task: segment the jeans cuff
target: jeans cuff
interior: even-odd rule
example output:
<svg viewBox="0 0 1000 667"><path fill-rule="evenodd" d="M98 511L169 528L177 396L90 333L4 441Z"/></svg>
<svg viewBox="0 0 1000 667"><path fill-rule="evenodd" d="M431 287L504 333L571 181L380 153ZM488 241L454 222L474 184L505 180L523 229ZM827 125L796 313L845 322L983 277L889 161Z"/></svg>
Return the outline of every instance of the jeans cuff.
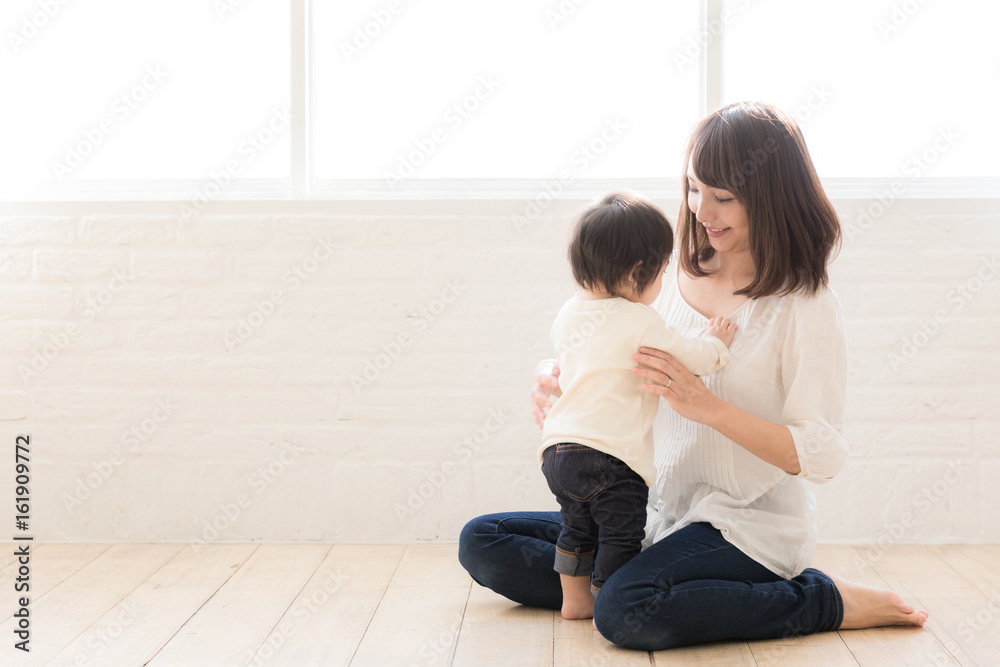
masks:
<svg viewBox="0 0 1000 667"><path fill-rule="evenodd" d="M567 551L557 546L555 558L554 569L556 572L570 576L586 576L592 573L594 565L594 550L582 552L579 548L573 551Z"/></svg>
<svg viewBox="0 0 1000 667"><path fill-rule="evenodd" d="M844 609L842 597L836 585L830 577L823 572L812 568L807 568L802 574L813 573L829 584L829 588L832 592L829 602L822 605L822 614L821 627L817 628L817 632L838 630L843 621Z"/></svg>

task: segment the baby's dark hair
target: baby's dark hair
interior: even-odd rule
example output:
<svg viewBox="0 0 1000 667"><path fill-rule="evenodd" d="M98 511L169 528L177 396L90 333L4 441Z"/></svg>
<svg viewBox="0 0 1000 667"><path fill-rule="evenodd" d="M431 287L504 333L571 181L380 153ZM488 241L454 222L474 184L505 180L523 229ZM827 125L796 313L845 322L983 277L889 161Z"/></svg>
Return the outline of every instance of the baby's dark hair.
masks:
<svg viewBox="0 0 1000 667"><path fill-rule="evenodd" d="M622 287L630 286L638 293L660 277L660 271L673 250L673 230L669 220L659 207L644 197L628 192L612 192L586 209L577 217L567 253L575 280L583 289L604 291L615 296L621 296Z"/></svg>

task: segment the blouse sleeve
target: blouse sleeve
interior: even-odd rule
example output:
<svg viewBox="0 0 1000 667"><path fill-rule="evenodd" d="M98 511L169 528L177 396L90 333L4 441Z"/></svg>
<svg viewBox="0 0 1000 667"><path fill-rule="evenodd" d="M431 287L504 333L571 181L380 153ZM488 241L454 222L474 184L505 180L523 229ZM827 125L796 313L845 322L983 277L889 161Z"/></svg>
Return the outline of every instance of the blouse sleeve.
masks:
<svg viewBox="0 0 1000 667"><path fill-rule="evenodd" d="M711 375L727 365L731 358L727 346L719 339L713 336L701 338L683 338L676 328L667 326L658 314L642 335L639 345L661 350L671 355L694 375L700 376Z"/></svg>
<svg viewBox="0 0 1000 667"><path fill-rule="evenodd" d="M822 484L831 479L842 469L848 455L848 445L842 434L846 400L847 350L842 308L833 290L823 289L817 295L798 298L782 352L782 379L786 397L782 412L782 422L791 431L800 466L799 476Z"/></svg>

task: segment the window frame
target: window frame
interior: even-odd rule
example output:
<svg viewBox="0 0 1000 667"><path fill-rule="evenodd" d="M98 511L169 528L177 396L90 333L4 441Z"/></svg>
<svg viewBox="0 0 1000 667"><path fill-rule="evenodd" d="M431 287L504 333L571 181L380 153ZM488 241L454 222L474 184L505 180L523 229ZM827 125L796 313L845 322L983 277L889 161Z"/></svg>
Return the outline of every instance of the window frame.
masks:
<svg viewBox="0 0 1000 667"><path fill-rule="evenodd" d="M546 196L541 179L411 179L394 191L386 191L380 179L314 180L313 156L310 150L311 118L315 115L314 102L310 95L312 26L310 20L310 0L290 0L290 55L291 165L289 178L234 181L210 202L205 212L224 201L341 200L530 200ZM824 189L832 199L876 199L890 192L894 199L957 199L988 200L1000 199L1000 178L847 178L822 178ZM42 185L27 191L11 192L1 198L4 202L97 201L173 201L180 205L206 185L204 180L131 181L94 181L55 188ZM706 31L709 25L721 31L699 54L699 109L701 116L721 106L723 97L724 0L700 0L699 31ZM588 199L608 190L624 188L640 191L654 198L675 200L681 193L680 176L672 183L657 178L637 179L578 179L564 188L558 197L570 199Z"/></svg>

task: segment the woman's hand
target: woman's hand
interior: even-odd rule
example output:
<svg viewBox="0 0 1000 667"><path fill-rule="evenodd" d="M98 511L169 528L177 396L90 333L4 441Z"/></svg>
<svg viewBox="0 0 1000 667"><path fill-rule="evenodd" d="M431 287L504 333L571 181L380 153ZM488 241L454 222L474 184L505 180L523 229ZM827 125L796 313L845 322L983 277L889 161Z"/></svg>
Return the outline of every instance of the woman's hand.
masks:
<svg viewBox="0 0 1000 667"><path fill-rule="evenodd" d="M632 368L634 373L644 378L643 388L665 398L676 413L690 420L711 425L708 421L718 413L722 401L708 390L701 380L680 364L669 354L657 349L643 347L632 358L642 366Z"/></svg>
<svg viewBox="0 0 1000 667"><path fill-rule="evenodd" d="M541 361L536 367L534 373L534 384L531 394L533 405L532 413L536 424L540 430L543 426L548 410L553 406L550 397L554 396L558 398L561 394L558 379L560 372L557 361L553 359Z"/></svg>
<svg viewBox="0 0 1000 667"><path fill-rule="evenodd" d="M785 426L766 420L724 401L712 394L699 378L691 373L668 354L657 349L643 347L632 358L644 366L633 368L633 372L646 380L643 388L665 398L676 413L683 417L709 426L759 458L793 475L800 474L801 468L791 431Z"/></svg>

